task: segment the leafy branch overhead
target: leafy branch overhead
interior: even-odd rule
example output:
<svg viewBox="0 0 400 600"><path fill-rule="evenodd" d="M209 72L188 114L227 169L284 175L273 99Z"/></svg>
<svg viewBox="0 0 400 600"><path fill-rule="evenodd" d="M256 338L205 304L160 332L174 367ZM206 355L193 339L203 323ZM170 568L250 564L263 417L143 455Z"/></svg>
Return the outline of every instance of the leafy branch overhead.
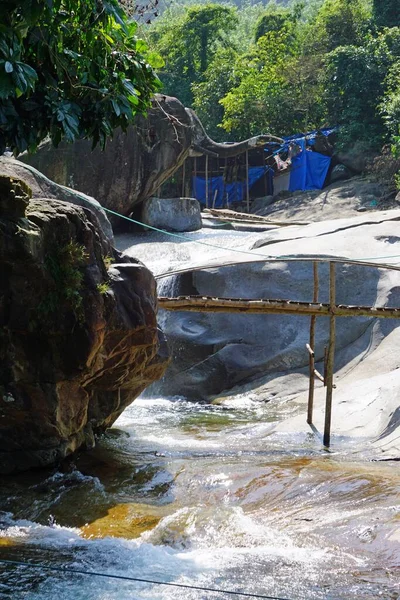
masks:
<svg viewBox="0 0 400 600"><path fill-rule="evenodd" d="M73 141L78 138L90 138L94 145L104 144L115 128L120 127L125 130L133 121L135 114L146 112L150 99L159 86L159 81L153 70L157 63L158 56L150 52L145 42L136 36L137 24L129 21L117 0L2 0L0 19L0 152L9 147L17 154L26 150L33 152L41 141L49 134L55 146L63 139Z"/></svg>

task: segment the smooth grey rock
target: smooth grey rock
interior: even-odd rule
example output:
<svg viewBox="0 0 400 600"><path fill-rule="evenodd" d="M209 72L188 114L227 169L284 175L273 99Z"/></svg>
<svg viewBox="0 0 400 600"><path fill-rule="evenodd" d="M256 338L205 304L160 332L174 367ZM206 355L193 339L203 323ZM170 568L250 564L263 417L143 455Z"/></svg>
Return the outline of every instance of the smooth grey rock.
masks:
<svg viewBox="0 0 400 600"><path fill-rule="evenodd" d="M202 228L201 208L199 202L193 198L181 198L163 199L154 197L144 201L142 211L141 218L144 223L151 226L170 231L185 232L198 230Z"/></svg>
<svg viewBox="0 0 400 600"><path fill-rule="evenodd" d="M274 196L266 196L264 197L256 198L252 203L250 209L250 213L253 214L259 214L259 211L262 211L267 207L272 204L274 200Z"/></svg>
<svg viewBox="0 0 400 600"><path fill-rule="evenodd" d="M356 211L354 199L346 214L346 201L331 204L328 214L335 214L336 219L303 226L286 227L258 234L241 234L234 232L213 233L213 249L198 245L196 240L183 244L168 244L168 256L163 256L163 242L156 238L154 248L148 242L142 251L136 244L132 248L151 268L160 273L187 266L188 272L159 281L159 296L192 295L241 298L271 298L310 301L313 294L312 263L295 263L282 258L276 262L254 263L246 250L257 260L260 255L282 257L305 255L332 256L367 259L394 255L393 244L398 236L399 210L368 212L362 215ZM181 395L196 399L207 399L223 391L261 377L277 377L277 373L306 372L308 358L305 346L309 337L309 318L292 316L160 311L160 317L172 351L173 361L163 380L155 385L154 394ZM338 266L337 271L337 303L384 306L400 306L400 272L387 272L364 266ZM337 365L349 363L356 356L368 351L368 342L358 343L373 320L364 318L350 318L337 320ZM329 319L319 318L317 329L316 359L321 360L328 337ZM328 301L328 267L320 266L320 301ZM385 335L398 326L398 321L386 320L383 324ZM349 181L335 187L335 199L351 185ZM313 207L315 219L324 212ZM130 239L124 237L122 247L127 248ZM299 219L294 209L292 218ZM351 217L337 218L350 213ZM230 266L220 266L226 261Z"/></svg>

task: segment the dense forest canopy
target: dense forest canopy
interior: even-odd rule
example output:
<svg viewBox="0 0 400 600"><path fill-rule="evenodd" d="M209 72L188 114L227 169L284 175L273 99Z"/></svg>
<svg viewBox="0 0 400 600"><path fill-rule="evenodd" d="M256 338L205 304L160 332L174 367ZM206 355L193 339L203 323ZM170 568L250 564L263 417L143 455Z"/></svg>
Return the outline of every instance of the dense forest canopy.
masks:
<svg viewBox="0 0 400 600"><path fill-rule="evenodd" d="M220 140L231 140L266 132L284 135L329 125L339 125L342 144L361 139L367 147L377 148L389 140L395 145L400 141L400 0L299 0L263 3L246 0L218 3L187 1L166 3L161 16L146 27L145 35L152 49L160 54L164 62L159 74L165 93L177 96L182 102L196 110L210 134Z"/></svg>

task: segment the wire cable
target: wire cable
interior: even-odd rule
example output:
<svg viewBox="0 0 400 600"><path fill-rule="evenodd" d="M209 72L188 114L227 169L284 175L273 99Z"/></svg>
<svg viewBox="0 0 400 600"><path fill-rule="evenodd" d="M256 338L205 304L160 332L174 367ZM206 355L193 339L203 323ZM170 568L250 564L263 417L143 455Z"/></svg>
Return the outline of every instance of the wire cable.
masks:
<svg viewBox="0 0 400 600"><path fill-rule="evenodd" d="M103 210L138 225L158 232L170 236L194 243L230 252L262 257L268 260L274 260L278 261L291 259L294 256L286 255L269 255L248 250L242 250L235 248L228 248L206 242L200 240L192 239L185 235L170 232L147 224L121 214L108 208L102 207ZM386 260L400 258L400 255L390 255L388 256L384 256L361 258L355 258L339 257L344 260L348 260L362 262L368 262L376 260ZM318 258L322 257L315 255L307 255L307 259ZM329 261L328 256L325 260Z"/></svg>
<svg viewBox="0 0 400 600"><path fill-rule="evenodd" d="M72 574L100 577L126 581L152 584L200 591L252 598L257 598L263 600L290 600L290 599L274 596L263 595L231 590L227 590L214 588L209 588L198 586L153 580L145 578L139 578L120 575L103 573L92 571L87 571L79 569L71 569L62 567L50 566L22 561L0 559L0 563L12 566L22 566L36 569L40 569Z"/></svg>
<svg viewBox="0 0 400 600"><path fill-rule="evenodd" d="M237 249L225 248L218 245L205 242L198 240L191 239L190 237L180 234L169 232L160 228L155 227L113 211L113 210L102 207L105 211L120 217L136 224L144 227L172 237L214 248L231 252L235 252L250 255L254 255L263 257L267 258L271 258L270 256L262 253L257 253L250 251L241 250Z"/></svg>

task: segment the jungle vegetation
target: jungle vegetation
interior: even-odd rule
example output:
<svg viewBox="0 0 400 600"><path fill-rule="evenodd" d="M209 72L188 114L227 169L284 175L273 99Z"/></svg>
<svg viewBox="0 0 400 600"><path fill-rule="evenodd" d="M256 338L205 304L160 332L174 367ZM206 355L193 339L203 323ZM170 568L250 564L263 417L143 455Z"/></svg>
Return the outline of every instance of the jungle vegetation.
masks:
<svg viewBox="0 0 400 600"><path fill-rule="evenodd" d="M195 109L210 135L220 141L237 139L268 132L283 135L329 126L340 125L340 139L342 144L361 139L368 147L377 148L388 141L400 148L400 0L322 0L258 3L237 0L236 3L208 3L174 2L146 30L145 34L152 49L160 54L164 62L159 74L165 94L176 96L186 105Z"/></svg>

